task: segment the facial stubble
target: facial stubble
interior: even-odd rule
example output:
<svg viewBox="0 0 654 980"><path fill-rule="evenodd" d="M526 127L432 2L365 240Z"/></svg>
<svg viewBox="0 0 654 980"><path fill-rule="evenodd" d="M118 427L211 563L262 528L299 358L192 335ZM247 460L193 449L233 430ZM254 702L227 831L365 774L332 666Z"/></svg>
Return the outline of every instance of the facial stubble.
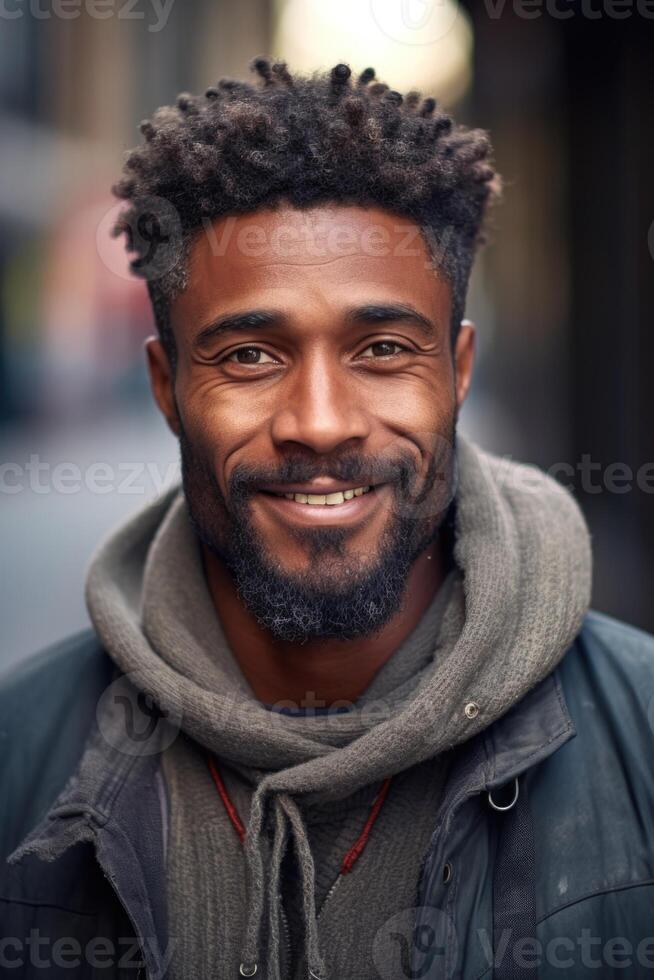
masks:
<svg viewBox="0 0 654 980"><path fill-rule="evenodd" d="M222 491L207 457L196 451L182 426L180 430L182 481L191 523L200 540L228 568L240 599L261 626L279 640L299 644L310 639L352 639L376 634L401 610L411 566L420 554L435 540L442 526L450 524L455 480L455 423L446 438L438 437L439 452L430 454L424 477L416 473L414 459L402 454L391 460L371 460L353 453L329 461L303 456L290 457L277 467L238 466L231 475L226 495ZM388 521L380 535L376 558L364 564L361 554L352 554L348 547L352 534L348 528L294 528L292 537L307 554L307 569L295 574L286 570L280 558L271 552L252 517L252 497L262 482L300 482L325 472L335 479L357 481L358 475L391 477L392 501Z"/></svg>

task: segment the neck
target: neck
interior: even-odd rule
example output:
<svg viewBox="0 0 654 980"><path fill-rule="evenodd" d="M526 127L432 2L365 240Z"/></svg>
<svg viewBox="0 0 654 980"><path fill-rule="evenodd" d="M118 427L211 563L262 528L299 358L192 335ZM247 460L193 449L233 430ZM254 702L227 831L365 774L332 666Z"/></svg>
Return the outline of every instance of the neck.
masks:
<svg viewBox="0 0 654 980"><path fill-rule="evenodd" d="M315 639L300 644L279 641L267 630L261 627L240 600L231 575L218 557L202 544L204 566L212 599L231 650L256 698L268 704L286 703L294 707L328 707L338 702L353 702L362 694L379 670L416 626L437 592L445 576L444 548L436 541L416 559L409 573L403 607L384 628L373 636L349 640Z"/></svg>

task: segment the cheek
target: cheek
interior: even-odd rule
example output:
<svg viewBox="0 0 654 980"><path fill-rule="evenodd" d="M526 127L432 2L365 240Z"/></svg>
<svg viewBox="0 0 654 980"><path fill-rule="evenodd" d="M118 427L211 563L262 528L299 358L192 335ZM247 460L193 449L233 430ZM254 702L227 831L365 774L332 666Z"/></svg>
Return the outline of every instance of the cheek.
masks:
<svg viewBox="0 0 654 980"><path fill-rule="evenodd" d="M410 439L418 448L422 455L430 455L436 452L444 439L449 440L456 409L455 392L452 377L439 378L435 374L428 376L394 379L379 392L374 403L374 416L383 427L402 437Z"/></svg>
<svg viewBox="0 0 654 980"><path fill-rule="evenodd" d="M255 460L258 455L264 458L264 445L267 428L266 421L254 400L247 397L247 392L238 392L232 387L203 382L181 388L178 403L178 407L186 435L196 454L202 458L212 470L223 492L225 492L230 473L235 465L244 458L244 447L249 461Z"/></svg>
<svg viewBox="0 0 654 980"><path fill-rule="evenodd" d="M384 406L386 414L386 428L394 433L394 442L398 448L408 449L415 461L417 482L414 487L414 492L418 493L426 480L431 486L436 474L440 475L435 485L436 489L450 485L453 460L456 403L452 393L448 393L447 397L437 397L436 393L423 388L411 398L405 393L401 400L388 400ZM391 420L390 409L394 409Z"/></svg>

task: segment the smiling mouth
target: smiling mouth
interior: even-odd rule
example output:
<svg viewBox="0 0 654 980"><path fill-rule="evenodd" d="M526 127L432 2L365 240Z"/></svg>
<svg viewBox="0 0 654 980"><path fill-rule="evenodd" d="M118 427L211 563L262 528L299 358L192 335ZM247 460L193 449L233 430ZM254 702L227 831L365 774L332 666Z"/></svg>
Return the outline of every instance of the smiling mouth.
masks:
<svg viewBox="0 0 654 980"><path fill-rule="evenodd" d="M374 489L372 486L366 485L323 494L316 494L297 492L285 492L263 491L274 497L280 498L311 506L335 506L343 504L350 500L364 495L369 493Z"/></svg>

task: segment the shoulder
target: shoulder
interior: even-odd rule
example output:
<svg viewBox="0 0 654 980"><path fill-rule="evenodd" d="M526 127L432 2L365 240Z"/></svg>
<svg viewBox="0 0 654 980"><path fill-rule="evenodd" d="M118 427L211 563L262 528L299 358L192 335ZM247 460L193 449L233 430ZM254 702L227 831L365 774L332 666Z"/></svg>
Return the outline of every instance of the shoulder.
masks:
<svg viewBox="0 0 654 980"><path fill-rule="evenodd" d="M22 661L0 676L0 731L4 739L20 736L29 741L38 736L37 728L47 729L51 722L59 724L69 712L85 714L86 703L105 687L112 670L111 662L93 630L88 628L55 643Z"/></svg>
<svg viewBox="0 0 654 980"><path fill-rule="evenodd" d="M544 933L564 935L576 917L586 915L588 923L599 922L619 935L620 924L629 921L634 935L644 926L643 916L652 908L654 872L654 774L651 761L654 756L654 638L647 633L593 611L586 618L579 635L556 669L576 734L538 767L530 786L530 801L540 855L538 884Z"/></svg>
<svg viewBox="0 0 654 980"><path fill-rule="evenodd" d="M654 637L643 631L596 612L591 612L587 616L575 642L557 668L568 707L577 731L573 755L583 751L587 756L605 760L609 757L631 771L635 779L640 769L654 756ZM654 801L654 785L650 787Z"/></svg>
<svg viewBox="0 0 654 980"><path fill-rule="evenodd" d="M590 699L596 704L602 706L611 715L628 711L631 716L639 715L641 720L649 718L649 737L654 733L654 636L639 629L592 610L586 617L581 630L573 646L560 663L558 670L563 682L566 698L581 707Z"/></svg>
<svg viewBox="0 0 654 980"><path fill-rule="evenodd" d="M91 629L86 629L50 646L20 663L0 677L0 747L2 754L0 769L0 848L4 852L37 822L63 787L75 768L94 720L98 700L112 678L113 664Z"/></svg>
<svg viewBox="0 0 654 980"><path fill-rule="evenodd" d="M585 618L579 638L583 644L601 646L608 654L617 653L643 666L651 668L654 661L654 635L604 614L591 610Z"/></svg>

